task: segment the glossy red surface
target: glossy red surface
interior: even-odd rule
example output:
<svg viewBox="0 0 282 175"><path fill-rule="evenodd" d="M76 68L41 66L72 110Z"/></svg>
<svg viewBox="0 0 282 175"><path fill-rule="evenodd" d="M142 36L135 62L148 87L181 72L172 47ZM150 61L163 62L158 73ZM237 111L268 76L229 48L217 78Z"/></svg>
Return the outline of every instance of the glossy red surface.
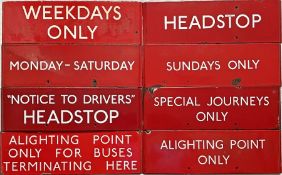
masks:
<svg viewBox="0 0 282 175"><path fill-rule="evenodd" d="M179 173L183 174L196 173L226 173L230 174L249 173L280 173L280 151L281 147L280 142L280 131L267 130L229 131L153 131L148 134L144 134L143 151L143 169L144 173L159 173L163 174L168 173Z"/></svg>
<svg viewBox="0 0 282 175"><path fill-rule="evenodd" d="M279 87L281 83L280 70L280 44L208 44L202 45L196 44L198 45L149 45L145 46L145 86L148 87L158 85L166 87L177 87L182 86L205 87L230 87L237 86L246 87L275 86Z"/></svg>
<svg viewBox="0 0 282 175"><path fill-rule="evenodd" d="M141 38L141 4L136 2L104 2L70 1L60 2L56 1L50 2L38 2L3 2L3 43L82 43L109 44L140 44Z"/></svg>
<svg viewBox="0 0 282 175"><path fill-rule="evenodd" d="M47 173L54 174L135 174L141 174L141 134L135 132L113 132L75 133L3 133L2 136L3 143L2 162L3 173L9 175L24 175L43 174Z"/></svg>
<svg viewBox="0 0 282 175"><path fill-rule="evenodd" d="M144 128L151 130L168 130L213 129L217 130L226 129L280 129L280 110L279 112L280 102L279 100L280 96L279 88L272 87L254 88L214 88L150 88L146 91L144 99Z"/></svg>
<svg viewBox="0 0 282 175"><path fill-rule="evenodd" d="M3 46L2 64L3 78L3 86L6 87L142 87L142 61L140 57L140 48L137 46L105 46L83 45L14 45L10 46Z"/></svg>
<svg viewBox="0 0 282 175"><path fill-rule="evenodd" d="M2 89L3 98L2 111L2 126L3 131L85 131L112 130L139 130L141 126L140 118L141 114L141 89L128 89L84 88L14 88L12 89Z"/></svg>
<svg viewBox="0 0 282 175"><path fill-rule="evenodd" d="M280 14L281 8L280 0L274 0L268 1L227 1L179 2L173 2L145 3L143 8L144 18L144 42L147 44L198 43L232 43L265 42L281 42L281 29L280 31L281 18ZM210 17L203 17L203 15L207 15ZM167 29L165 21L167 21Z"/></svg>

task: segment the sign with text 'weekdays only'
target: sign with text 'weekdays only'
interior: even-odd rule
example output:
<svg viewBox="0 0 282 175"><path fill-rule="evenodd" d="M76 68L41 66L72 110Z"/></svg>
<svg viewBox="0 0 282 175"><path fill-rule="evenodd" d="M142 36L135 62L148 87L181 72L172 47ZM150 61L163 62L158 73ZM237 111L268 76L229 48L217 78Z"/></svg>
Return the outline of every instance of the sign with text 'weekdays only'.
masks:
<svg viewBox="0 0 282 175"><path fill-rule="evenodd" d="M141 21L142 17L141 12L141 3L133 2L88 2L84 1L80 2L71 1L67 2L61 2L57 1L51 2L38 2L3 2L3 43L86 43L109 44L113 43L126 44L139 44L141 40Z"/></svg>
<svg viewBox="0 0 282 175"><path fill-rule="evenodd" d="M281 8L281 0L265 0L263 1L232 1L192 2L171 2L145 3L143 8L144 20L144 40L145 44L161 44L165 43L169 44L176 43L224 43L257 42L281 42L281 32L280 28L281 20L280 12Z"/></svg>
<svg viewBox="0 0 282 175"><path fill-rule="evenodd" d="M141 108L141 89L130 89L88 88L71 88L67 89L63 88L22 88L6 89L2 89L3 101L2 107L3 121L3 131L75 131L115 130L140 130Z"/></svg>
<svg viewBox="0 0 282 175"><path fill-rule="evenodd" d="M166 87L193 86L193 87L200 86L200 87L207 86L223 87L238 86L244 87L255 86L255 87L262 86L280 86L280 44L207 44L203 45L197 44L195 45L147 45L144 52L145 58L145 86L148 87L158 85Z"/></svg>
<svg viewBox="0 0 282 175"><path fill-rule="evenodd" d="M156 88L150 88L146 91L144 99L144 128L148 130L163 130L170 129L174 130L197 129L213 129L217 130L224 129L280 129L279 120L280 113L279 109L280 99L279 101L280 93L279 88L272 87L254 88L160 88L154 87Z"/></svg>
<svg viewBox="0 0 282 175"><path fill-rule="evenodd" d="M3 48L3 59L2 63L3 77L3 87L10 87L77 87L142 87L142 75L140 53L140 48L137 46L122 46L78 45L5 45Z"/></svg>
<svg viewBox="0 0 282 175"><path fill-rule="evenodd" d="M153 131L143 136L143 144L144 160L143 169L144 173L179 173L183 174L198 173L229 173L233 174L248 173L280 173L280 135L280 131L269 130L265 131L252 130L246 131L227 131Z"/></svg>
<svg viewBox="0 0 282 175"><path fill-rule="evenodd" d="M2 136L2 172L6 175L14 175L47 174L141 174L141 134L134 131L130 132L107 132L85 133L51 133L47 134L29 133L3 133Z"/></svg>

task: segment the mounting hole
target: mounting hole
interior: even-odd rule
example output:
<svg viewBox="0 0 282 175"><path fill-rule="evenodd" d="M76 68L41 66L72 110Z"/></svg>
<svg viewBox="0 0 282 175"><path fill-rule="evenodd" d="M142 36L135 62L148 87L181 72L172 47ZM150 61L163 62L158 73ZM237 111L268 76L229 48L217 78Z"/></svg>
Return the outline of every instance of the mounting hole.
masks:
<svg viewBox="0 0 282 175"><path fill-rule="evenodd" d="M97 85L97 80L93 79L95 80L92 80L92 84L95 88Z"/></svg>

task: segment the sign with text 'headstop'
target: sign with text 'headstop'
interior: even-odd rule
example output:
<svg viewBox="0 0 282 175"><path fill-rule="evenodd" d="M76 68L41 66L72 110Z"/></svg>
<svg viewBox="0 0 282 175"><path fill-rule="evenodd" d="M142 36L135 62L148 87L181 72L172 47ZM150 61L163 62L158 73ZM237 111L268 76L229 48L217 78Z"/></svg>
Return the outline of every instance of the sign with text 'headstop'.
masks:
<svg viewBox="0 0 282 175"><path fill-rule="evenodd" d="M143 166L144 173L179 173L183 174L194 173L229 173L233 174L248 173L280 173L280 139L279 141L280 131L268 130L230 131L203 131L153 131L147 134L144 134L143 149L144 154L143 159L144 163Z"/></svg>
<svg viewBox="0 0 282 175"><path fill-rule="evenodd" d="M162 130L171 129L175 130L196 129L213 129L217 130L224 129L279 129L280 127L279 121L280 115L279 106L280 108L280 95L279 88L273 87L251 88L163 88L156 87L147 89L144 99L144 128L150 130Z"/></svg>
<svg viewBox="0 0 282 175"><path fill-rule="evenodd" d="M144 20L144 40L145 44L176 43L217 43L260 42L281 42L281 32L280 28L281 22L281 4L280 0L273 0L269 1L265 0L263 1L221 1L173 2L145 3L143 8Z"/></svg>
<svg viewBox="0 0 282 175"><path fill-rule="evenodd" d="M108 132L86 133L3 133L2 136L2 172L7 175L56 174L135 174L141 174L141 134L134 131L132 132Z"/></svg>
<svg viewBox="0 0 282 175"><path fill-rule="evenodd" d="M203 45L197 44L191 45L149 45L145 46L144 56L145 58L145 86L150 87L156 85L160 85L166 87L179 87L188 86L195 87L197 86L204 87L202 86L229 87L239 86L244 87L275 86L279 87L281 83L280 70L280 44L207 44Z"/></svg>
<svg viewBox="0 0 282 175"><path fill-rule="evenodd" d="M84 87L142 87L142 63L140 57L140 48L137 46L124 46L76 45L5 45L3 48L3 59L2 63L3 77L3 86L6 87Z"/></svg>
<svg viewBox="0 0 282 175"><path fill-rule="evenodd" d="M141 12L141 3L135 2L105 2L67 1L63 2L61 1L45 2L43 3L39 1L35 2L30 1L28 2L3 2L3 43L84 43L107 44L113 43L126 44L139 44L141 40L141 21L142 17Z"/></svg>
<svg viewBox="0 0 282 175"><path fill-rule="evenodd" d="M3 131L85 131L108 130L140 130L141 108L141 89L124 89L74 88L10 88L2 90L3 101L2 108L2 117Z"/></svg>

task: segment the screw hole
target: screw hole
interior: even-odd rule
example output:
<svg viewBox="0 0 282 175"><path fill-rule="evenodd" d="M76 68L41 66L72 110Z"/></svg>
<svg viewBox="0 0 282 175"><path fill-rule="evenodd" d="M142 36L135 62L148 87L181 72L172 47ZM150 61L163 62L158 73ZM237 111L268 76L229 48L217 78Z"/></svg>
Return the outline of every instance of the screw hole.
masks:
<svg viewBox="0 0 282 175"><path fill-rule="evenodd" d="M94 79L93 81L92 79L92 83L93 87L96 87L97 85L97 80Z"/></svg>

